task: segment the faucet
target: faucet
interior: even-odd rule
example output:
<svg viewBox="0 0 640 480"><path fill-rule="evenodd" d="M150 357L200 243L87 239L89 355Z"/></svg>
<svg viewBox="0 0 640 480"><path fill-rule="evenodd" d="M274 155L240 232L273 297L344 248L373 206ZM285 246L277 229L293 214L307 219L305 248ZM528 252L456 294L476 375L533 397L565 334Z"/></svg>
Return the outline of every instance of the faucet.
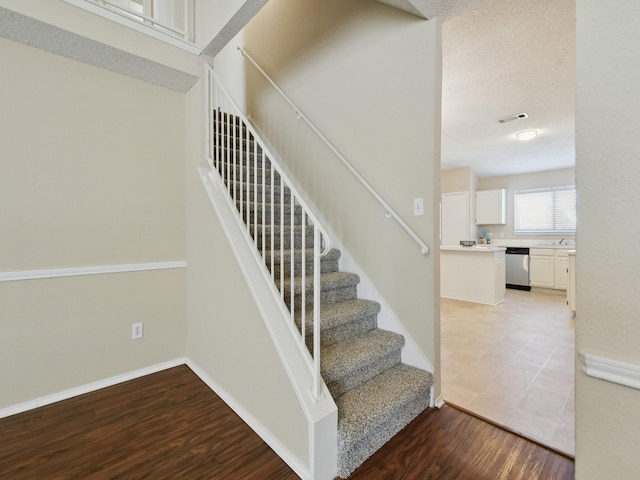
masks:
<svg viewBox="0 0 640 480"><path fill-rule="evenodd" d="M566 243L566 240L563 238L557 243L562 246L563 245Z"/></svg>

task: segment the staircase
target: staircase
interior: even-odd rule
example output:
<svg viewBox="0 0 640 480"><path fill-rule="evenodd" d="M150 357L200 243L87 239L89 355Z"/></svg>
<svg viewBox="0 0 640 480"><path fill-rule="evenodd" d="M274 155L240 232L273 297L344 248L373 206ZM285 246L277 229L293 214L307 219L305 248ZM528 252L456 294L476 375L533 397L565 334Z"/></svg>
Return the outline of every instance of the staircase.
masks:
<svg viewBox="0 0 640 480"><path fill-rule="evenodd" d="M338 408L337 451L338 476L345 478L419 414L428 407L432 374L401 363L401 350L405 341L404 336L377 328L378 303L357 297L358 275L339 270L340 250L333 249L321 259L320 292L320 328L321 374ZM293 315L298 330L304 328L307 347L313 354L313 281L309 276L313 269L313 229L301 207L291 200L290 188L281 186L278 172L271 168L271 163L239 117L217 111L212 124L219 162L216 167L227 190L236 199L236 206L275 281L287 306Z"/></svg>

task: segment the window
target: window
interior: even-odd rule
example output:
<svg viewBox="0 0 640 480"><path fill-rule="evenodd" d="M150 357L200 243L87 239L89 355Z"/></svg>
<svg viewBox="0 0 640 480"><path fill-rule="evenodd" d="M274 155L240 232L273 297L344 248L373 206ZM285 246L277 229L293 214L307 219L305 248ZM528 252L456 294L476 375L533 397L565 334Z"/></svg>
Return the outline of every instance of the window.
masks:
<svg viewBox="0 0 640 480"><path fill-rule="evenodd" d="M137 23L141 23L163 34L191 42L191 29L189 25L193 10L193 0L64 0L82 8L92 10L86 7L86 3L98 6L111 12L128 21L132 20Z"/></svg>
<svg viewBox="0 0 640 480"><path fill-rule="evenodd" d="M516 191L514 198L514 212L515 218L514 229L515 233L528 233L532 234L541 233L566 233L573 234L576 230L576 193L575 186Z"/></svg>

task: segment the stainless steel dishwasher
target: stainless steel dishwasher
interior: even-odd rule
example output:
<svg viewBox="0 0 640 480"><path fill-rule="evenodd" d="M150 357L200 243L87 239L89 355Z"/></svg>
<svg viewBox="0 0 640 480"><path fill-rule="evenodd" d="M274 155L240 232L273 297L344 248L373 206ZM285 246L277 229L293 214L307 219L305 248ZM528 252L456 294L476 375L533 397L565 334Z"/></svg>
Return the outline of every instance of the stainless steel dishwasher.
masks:
<svg viewBox="0 0 640 480"><path fill-rule="evenodd" d="M505 273L506 279L506 288L524 290L531 291L529 272L529 248L521 247L506 247L505 265L506 269Z"/></svg>

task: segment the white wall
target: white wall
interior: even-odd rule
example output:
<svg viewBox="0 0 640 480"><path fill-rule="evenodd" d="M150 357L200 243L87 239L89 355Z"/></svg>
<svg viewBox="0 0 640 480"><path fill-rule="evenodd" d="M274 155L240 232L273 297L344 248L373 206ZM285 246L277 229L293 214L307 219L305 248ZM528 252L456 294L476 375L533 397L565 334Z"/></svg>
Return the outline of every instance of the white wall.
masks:
<svg viewBox="0 0 640 480"><path fill-rule="evenodd" d="M440 174L441 193L446 193L463 191L467 191L473 193L472 184L472 177L475 178L474 185L477 181L477 178L470 167L461 167L453 169L442 170Z"/></svg>
<svg viewBox="0 0 640 480"><path fill-rule="evenodd" d="M433 250L428 256L422 256L418 247L393 220L385 218L384 211L363 188L293 114L291 110L251 68L247 69L248 103L251 116L261 127L346 247L360 264L430 361L436 363L435 325L439 317L437 296L438 231L434 228L439 196L440 30L436 21L426 22L378 3L364 0L351 1L271 0L245 29L245 46L248 51L355 167ZM426 216L412 217L413 197L424 197Z"/></svg>
<svg viewBox="0 0 640 480"><path fill-rule="evenodd" d="M0 38L0 57L4 59L0 81L0 158L0 272L5 272L185 260L183 98L180 94L15 43ZM8 282L0 283L0 409L184 356L185 348L185 294L184 269ZM145 339L135 342L130 339L132 322L145 322Z"/></svg>
<svg viewBox="0 0 640 480"><path fill-rule="evenodd" d="M576 184L575 168L566 168L525 174L482 178L478 179L478 190L506 189L506 225L499 225L483 226L483 229L491 232L494 239L499 239L502 233L505 239L535 239L548 241L563 238L574 241L575 235L566 234L560 235L515 235L514 230L514 193L519 190L568 186Z"/></svg>
<svg viewBox="0 0 640 480"><path fill-rule="evenodd" d="M214 1L206 0L194 0L195 20L195 35L196 33L195 43L202 48L206 47L215 36L226 24L245 2L245 0L218 0Z"/></svg>
<svg viewBox="0 0 640 480"><path fill-rule="evenodd" d="M607 2L606 8L597 0L577 0L577 64L576 173L578 199L577 312L577 351L640 366L640 300L637 281L640 268L640 251L632 245L640 236L638 183L640 179L640 145L637 132L640 127L640 30L636 27L640 14L640 3L621 0ZM637 478L640 467L637 445L640 428L640 391L586 376L578 369L576 373L576 480L612 478L623 480Z"/></svg>

